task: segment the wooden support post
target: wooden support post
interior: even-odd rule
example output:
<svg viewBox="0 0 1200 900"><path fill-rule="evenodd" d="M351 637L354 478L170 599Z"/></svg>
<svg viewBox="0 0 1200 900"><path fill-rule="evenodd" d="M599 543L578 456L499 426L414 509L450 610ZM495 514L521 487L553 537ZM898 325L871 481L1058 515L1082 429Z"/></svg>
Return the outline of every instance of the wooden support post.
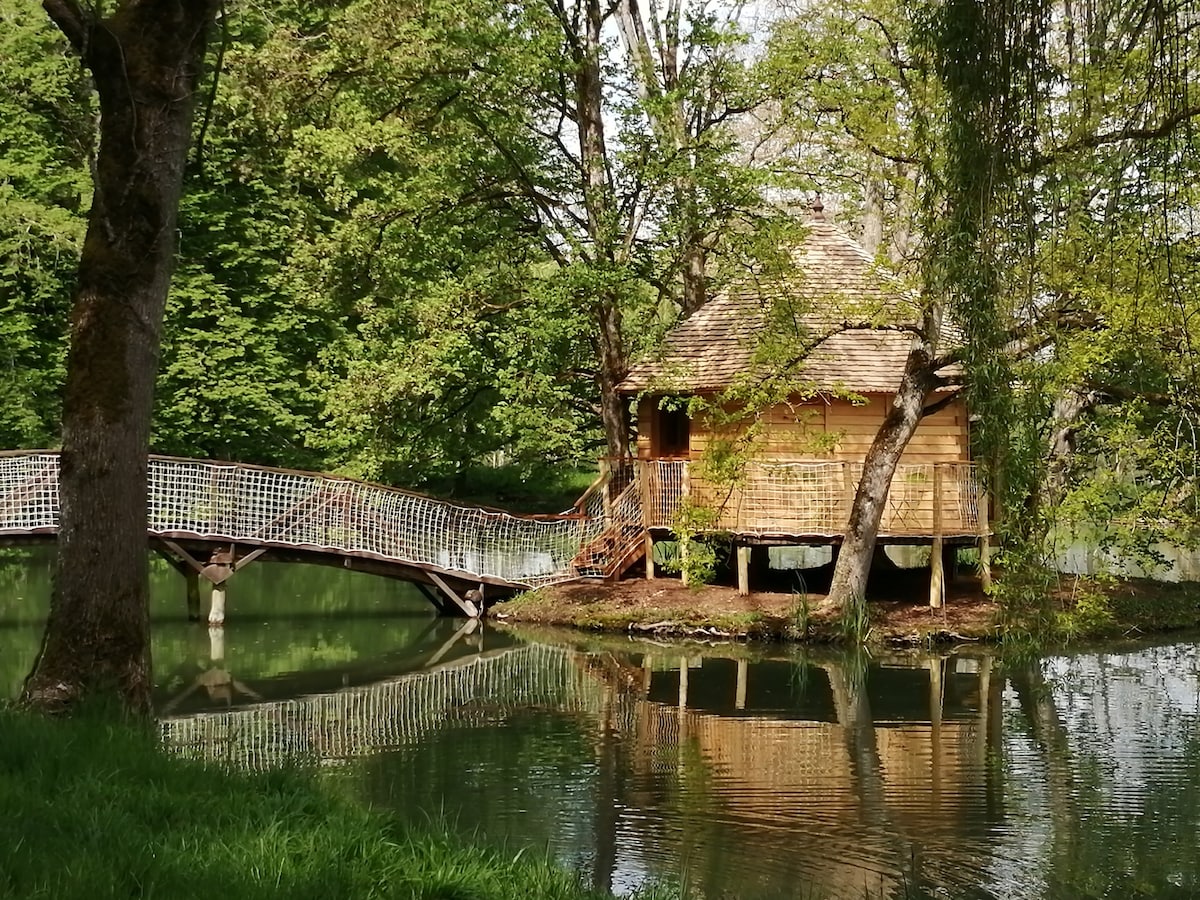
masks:
<svg viewBox="0 0 1200 900"><path fill-rule="evenodd" d="M185 578L186 606L189 621L201 621L201 602L199 584L199 575L204 567L189 554L175 543L168 540L161 540L163 547L156 547L157 553Z"/></svg>
<svg viewBox="0 0 1200 900"><path fill-rule="evenodd" d="M183 572L186 585L186 600L188 619L193 622L201 620L201 600L199 584L199 574L194 571Z"/></svg>
<svg viewBox="0 0 1200 900"><path fill-rule="evenodd" d="M179 545L172 541L161 538L161 542L174 556L165 556L174 567L183 572L184 568L189 568L198 573L203 571L204 566Z"/></svg>
<svg viewBox="0 0 1200 900"><path fill-rule="evenodd" d="M448 600L454 604L468 617L476 619L479 615L479 610L471 600L461 597L435 572L429 570L428 574L430 578Z"/></svg>
<svg viewBox="0 0 1200 900"><path fill-rule="evenodd" d="M944 602L945 590L945 579L943 555L942 494L942 466L934 464L933 469L933 495L932 524L934 536L930 556L931 570L929 592L929 607L934 608L941 608Z"/></svg>
<svg viewBox="0 0 1200 900"><path fill-rule="evenodd" d="M978 497L979 555L979 564L982 589L986 592L991 590L992 580L990 565L990 539L989 500L987 491L980 489Z"/></svg>
<svg viewBox="0 0 1200 900"><path fill-rule="evenodd" d="M233 571L236 573L267 552L269 548L261 547L235 560L232 565Z"/></svg>
<svg viewBox="0 0 1200 900"><path fill-rule="evenodd" d="M208 619L210 626L216 626L223 625L225 620L226 598L226 582L223 581L219 583L214 583L211 594L210 609Z"/></svg>
<svg viewBox="0 0 1200 900"><path fill-rule="evenodd" d="M641 515L643 527L643 553L645 561L645 576L647 580L654 580L655 576L653 554L654 541L650 529L655 526L663 524L659 522L659 511L651 484L650 467L655 464L649 460L636 460L634 465L639 484L641 503Z"/></svg>
<svg viewBox="0 0 1200 900"><path fill-rule="evenodd" d="M613 499L612 482L612 464L608 458L601 458L600 463L601 476L604 481L601 488L603 503L602 507L605 526L611 525L612 519L612 503Z"/></svg>
<svg viewBox="0 0 1200 900"><path fill-rule="evenodd" d="M746 596L750 595L750 577L749 579L750 568L751 548L747 545L739 545L737 548L737 568L738 590L739 595Z"/></svg>
<svg viewBox="0 0 1200 900"><path fill-rule="evenodd" d="M423 596L430 601L440 615L446 615L450 614L450 610L448 609L444 600L439 594L428 585L418 582L414 582L414 585Z"/></svg>
<svg viewBox="0 0 1200 900"><path fill-rule="evenodd" d="M740 658L737 662L737 667L735 701L735 709L744 710L746 706L747 685L748 671L748 661Z"/></svg>
<svg viewBox="0 0 1200 900"><path fill-rule="evenodd" d="M686 656L680 657L679 664L679 683L678 704L681 711L686 709L688 697L688 677L689 673L688 658Z"/></svg>

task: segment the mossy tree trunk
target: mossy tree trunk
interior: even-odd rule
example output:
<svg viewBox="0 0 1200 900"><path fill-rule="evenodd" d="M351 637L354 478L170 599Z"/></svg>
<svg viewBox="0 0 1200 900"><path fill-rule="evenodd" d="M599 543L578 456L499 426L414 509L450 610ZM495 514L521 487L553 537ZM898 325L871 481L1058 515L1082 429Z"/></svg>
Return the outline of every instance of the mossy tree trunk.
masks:
<svg viewBox="0 0 1200 900"><path fill-rule="evenodd" d="M150 702L146 488L148 442L163 315L176 245L176 221L193 115L193 98L204 54L206 32L215 15L218 0L126 0L106 16L73 0L45 0L44 6L92 75L101 106L100 147L94 176L95 192L74 295L63 407L59 544L51 607L39 657L24 686L24 703L57 712L94 693L116 695L130 711L149 712Z"/></svg>

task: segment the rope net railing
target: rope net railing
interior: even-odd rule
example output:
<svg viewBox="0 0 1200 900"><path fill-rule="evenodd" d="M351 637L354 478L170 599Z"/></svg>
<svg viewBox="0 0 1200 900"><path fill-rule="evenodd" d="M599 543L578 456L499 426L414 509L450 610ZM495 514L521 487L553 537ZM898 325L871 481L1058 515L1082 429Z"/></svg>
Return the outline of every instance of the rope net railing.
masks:
<svg viewBox="0 0 1200 900"><path fill-rule="evenodd" d="M669 528L684 496L718 512L714 528L739 534L795 536L835 536L843 534L862 472L862 463L843 461L785 461L748 463L741 478L733 485L711 484L685 462L670 460L641 461L640 476L648 482L647 527ZM978 491L973 464L966 462L899 464L891 483L880 527L880 536L956 536L977 535L979 528Z"/></svg>
<svg viewBox="0 0 1200 900"><path fill-rule="evenodd" d="M371 557L518 585L540 585L579 577L571 563L581 547L603 530L604 521L587 515L569 514L547 517L528 517L441 501L409 492L329 476L237 464L150 457L148 487L148 531L157 536L251 543ZM50 532L58 525L58 455L51 452L0 456L0 534Z"/></svg>

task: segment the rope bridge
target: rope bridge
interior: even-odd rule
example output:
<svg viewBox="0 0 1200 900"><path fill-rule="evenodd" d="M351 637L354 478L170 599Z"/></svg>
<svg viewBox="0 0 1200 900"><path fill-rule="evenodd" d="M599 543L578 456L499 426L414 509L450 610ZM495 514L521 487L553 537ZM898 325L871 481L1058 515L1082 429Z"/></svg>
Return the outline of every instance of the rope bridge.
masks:
<svg viewBox="0 0 1200 900"><path fill-rule="evenodd" d="M532 587L581 577L573 561L582 547L603 530L603 512L593 500L572 513L558 516L523 516L442 501L406 491L324 475L248 465L152 456L149 461L148 532L155 537L256 545L380 560L507 586ZM59 511L59 456L52 451L0 453L0 536L51 534L57 530Z"/></svg>

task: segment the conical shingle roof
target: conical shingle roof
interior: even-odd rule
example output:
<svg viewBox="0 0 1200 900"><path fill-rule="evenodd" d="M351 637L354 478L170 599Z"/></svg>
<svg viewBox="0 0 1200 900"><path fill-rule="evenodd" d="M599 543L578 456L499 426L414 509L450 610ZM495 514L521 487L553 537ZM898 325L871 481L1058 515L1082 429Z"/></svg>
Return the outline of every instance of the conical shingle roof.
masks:
<svg viewBox="0 0 1200 900"><path fill-rule="evenodd" d="M703 393L725 389L753 366L755 349L770 326L776 338L794 333L798 352L807 343L819 341L799 366L796 375L818 390L846 390L861 393L894 392L897 388L914 338L907 332L867 329L845 330L843 323L884 322L895 324L921 321L916 299L876 266L872 258L849 236L819 216L808 223L806 237L794 254L797 274L782 282L743 283L723 292L676 326L668 335L658 356L635 365L619 388L623 392Z"/></svg>

